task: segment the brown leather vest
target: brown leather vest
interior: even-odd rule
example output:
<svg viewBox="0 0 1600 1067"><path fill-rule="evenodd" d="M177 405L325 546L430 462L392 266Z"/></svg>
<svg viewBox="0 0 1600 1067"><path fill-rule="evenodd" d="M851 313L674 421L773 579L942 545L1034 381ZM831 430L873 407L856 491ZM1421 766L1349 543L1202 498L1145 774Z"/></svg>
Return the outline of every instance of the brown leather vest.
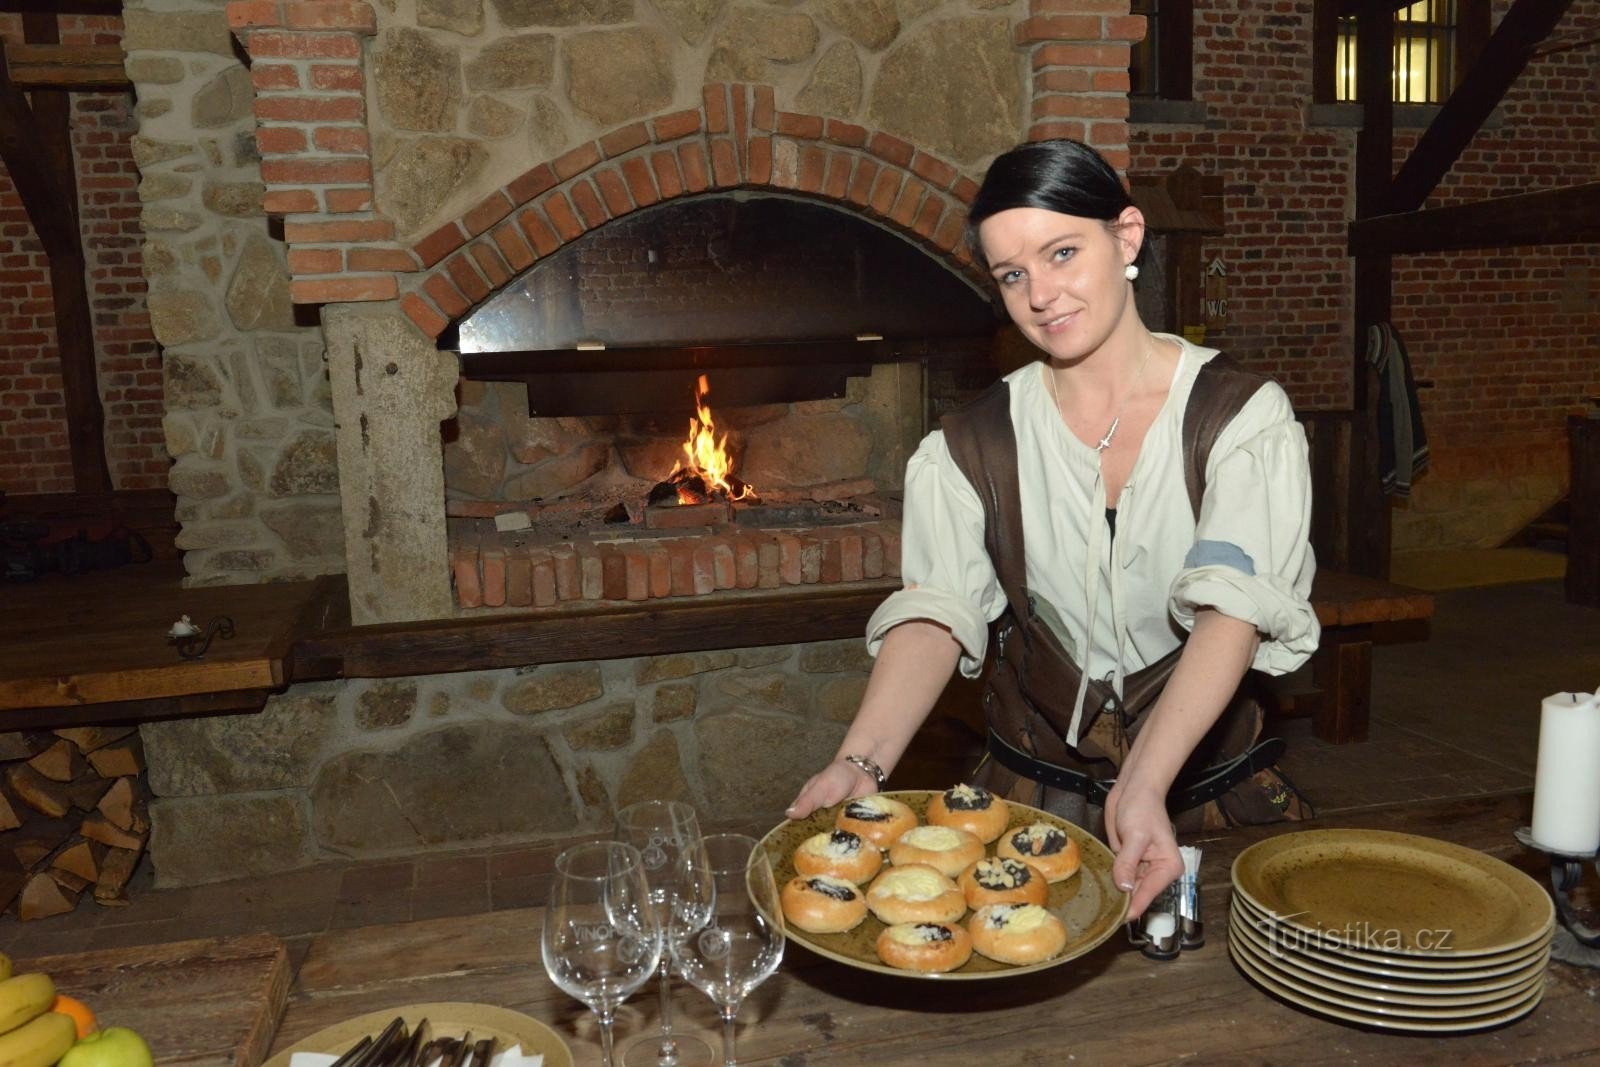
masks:
<svg viewBox="0 0 1600 1067"><path fill-rule="evenodd" d="M955 462L976 490L985 510L985 546L1009 605L991 629L995 659L986 682L984 704L989 728L1006 742L1038 759L1104 779L1113 777L1178 661L1182 646L1125 678L1120 698L1107 680L1089 680L1076 750L1065 742L1081 672L1048 625L1034 612L1027 587L1016 439L1010 416L1009 384L1003 379L968 404L941 419L945 442ZM1206 461L1220 433L1267 379L1238 366L1231 358L1219 354L1200 368L1185 411L1182 430L1185 477L1192 510L1198 521L1204 489ZM1216 764L1247 751L1260 729L1260 711L1242 690L1199 745L1181 774ZM1017 776L998 773L992 760L986 766L989 787L1000 793L1011 792Z"/></svg>

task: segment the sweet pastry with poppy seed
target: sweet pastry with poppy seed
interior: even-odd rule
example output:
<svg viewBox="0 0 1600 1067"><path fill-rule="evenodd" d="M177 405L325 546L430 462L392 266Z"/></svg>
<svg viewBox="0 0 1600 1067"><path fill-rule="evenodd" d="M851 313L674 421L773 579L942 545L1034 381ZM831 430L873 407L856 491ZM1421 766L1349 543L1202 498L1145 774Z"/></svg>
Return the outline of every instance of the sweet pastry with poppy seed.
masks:
<svg viewBox="0 0 1600 1067"><path fill-rule="evenodd" d="M1055 956L1066 946L1067 934L1064 924L1043 907L1033 904L994 904L978 909L967 923L975 951L989 958L1004 963L1022 965L1037 963Z"/></svg>
<svg viewBox="0 0 1600 1067"><path fill-rule="evenodd" d="M802 842L793 855L795 870L802 875L830 875L859 884L869 881L879 870L883 863L882 853L856 833L846 830L835 829L830 832L818 833Z"/></svg>
<svg viewBox="0 0 1600 1067"><path fill-rule="evenodd" d="M961 967L972 955L972 941L969 932L961 926L948 923L907 923L887 926L876 940L876 952L883 962L898 969L927 973L944 973Z"/></svg>
<svg viewBox="0 0 1600 1067"><path fill-rule="evenodd" d="M1004 834L996 848L997 856L1023 860L1041 871L1050 883L1062 881L1077 873L1081 864L1080 846L1063 830L1044 822L1036 822Z"/></svg>
<svg viewBox="0 0 1600 1067"><path fill-rule="evenodd" d="M799 929L811 933L840 933L853 928L865 918L868 909L866 899L852 882L827 875L803 876L792 878L781 891L780 902L786 919Z"/></svg>
<svg viewBox="0 0 1600 1067"><path fill-rule="evenodd" d="M880 795L869 795L849 800L839 811L835 820L836 827L856 833L880 849L886 850L905 832L917 826L917 817L910 807L898 800Z"/></svg>
<svg viewBox="0 0 1600 1067"><path fill-rule="evenodd" d="M992 842L1002 834L1009 823L1010 811L1005 801L983 788L960 784L932 797L927 808L927 821L931 824L958 828L971 833L985 844Z"/></svg>
<svg viewBox="0 0 1600 1067"><path fill-rule="evenodd" d="M1044 875L1025 861L1013 858L996 856L979 860L961 873L958 882L968 905L975 909L991 904L1006 903L1027 903L1043 905L1048 897L1048 884Z"/></svg>

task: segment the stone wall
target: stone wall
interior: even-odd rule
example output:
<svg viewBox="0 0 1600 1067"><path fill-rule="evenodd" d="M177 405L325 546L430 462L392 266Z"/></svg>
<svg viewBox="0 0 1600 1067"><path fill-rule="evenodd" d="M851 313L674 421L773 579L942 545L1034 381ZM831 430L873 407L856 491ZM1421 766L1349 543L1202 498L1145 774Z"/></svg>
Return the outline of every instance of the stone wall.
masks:
<svg viewBox="0 0 1600 1067"><path fill-rule="evenodd" d="M221 4L195 4L180 8L153 0L130 0L124 12L126 65L141 104L132 154L140 169L141 224L147 236L142 252L152 330L163 351L166 446L175 460L169 484L179 498L180 545L192 582L222 583L286 578L342 570L343 554L330 394L321 335L314 324L301 325L290 299L283 247L271 232L263 208L250 75L236 52Z"/></svg>
<svg viewBox="0 0 1600 1067"><path fill-rule="evenodd" d="M617 807L642 799L686 799L711 820L721 811L778 820L800 783L832 757L864 689L869 662L860 641L852 640L389 680L359 680L301 685L271 699L261 714L149 723L142 727L153 793L151 856L159 885L193 884L278 871L323 861L411 854L427 848L469 846L605 831Z"/></svg>

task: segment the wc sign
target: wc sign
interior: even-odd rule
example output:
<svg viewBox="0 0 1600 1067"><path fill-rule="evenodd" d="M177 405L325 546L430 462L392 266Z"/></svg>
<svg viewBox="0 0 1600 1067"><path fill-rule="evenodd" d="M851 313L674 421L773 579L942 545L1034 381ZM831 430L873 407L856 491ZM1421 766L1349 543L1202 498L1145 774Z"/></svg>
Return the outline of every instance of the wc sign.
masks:
<svg viewBox="0 0 1600 1067"><path fill-rule="evenodd" d="M1227 307L1226 285L1227 269L1220 257L1214 257L1206 267L1203 297L1203 310L1206 329L1210 331L1222 330L1226 327Z"/></svg>

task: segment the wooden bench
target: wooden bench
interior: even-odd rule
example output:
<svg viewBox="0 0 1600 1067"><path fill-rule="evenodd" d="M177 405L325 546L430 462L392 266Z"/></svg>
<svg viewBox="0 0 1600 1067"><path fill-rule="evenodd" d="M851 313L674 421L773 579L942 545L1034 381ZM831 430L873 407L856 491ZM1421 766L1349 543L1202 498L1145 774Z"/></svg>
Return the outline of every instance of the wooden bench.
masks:
<svg viewBox="0 0 1600 1067"><path fill-rule="evenodd" d="M1322 627L1321 643L1312 660L1312 676L1316 690L1294 696L1294 712L1312 716L1315 736L1336 745L1367 739L1371 706L1371 646L1382 624L1422 622L1433 616L1434 598L1431 593L1371 578L1320 569L1313 583L1312 603Z"/></svg>

